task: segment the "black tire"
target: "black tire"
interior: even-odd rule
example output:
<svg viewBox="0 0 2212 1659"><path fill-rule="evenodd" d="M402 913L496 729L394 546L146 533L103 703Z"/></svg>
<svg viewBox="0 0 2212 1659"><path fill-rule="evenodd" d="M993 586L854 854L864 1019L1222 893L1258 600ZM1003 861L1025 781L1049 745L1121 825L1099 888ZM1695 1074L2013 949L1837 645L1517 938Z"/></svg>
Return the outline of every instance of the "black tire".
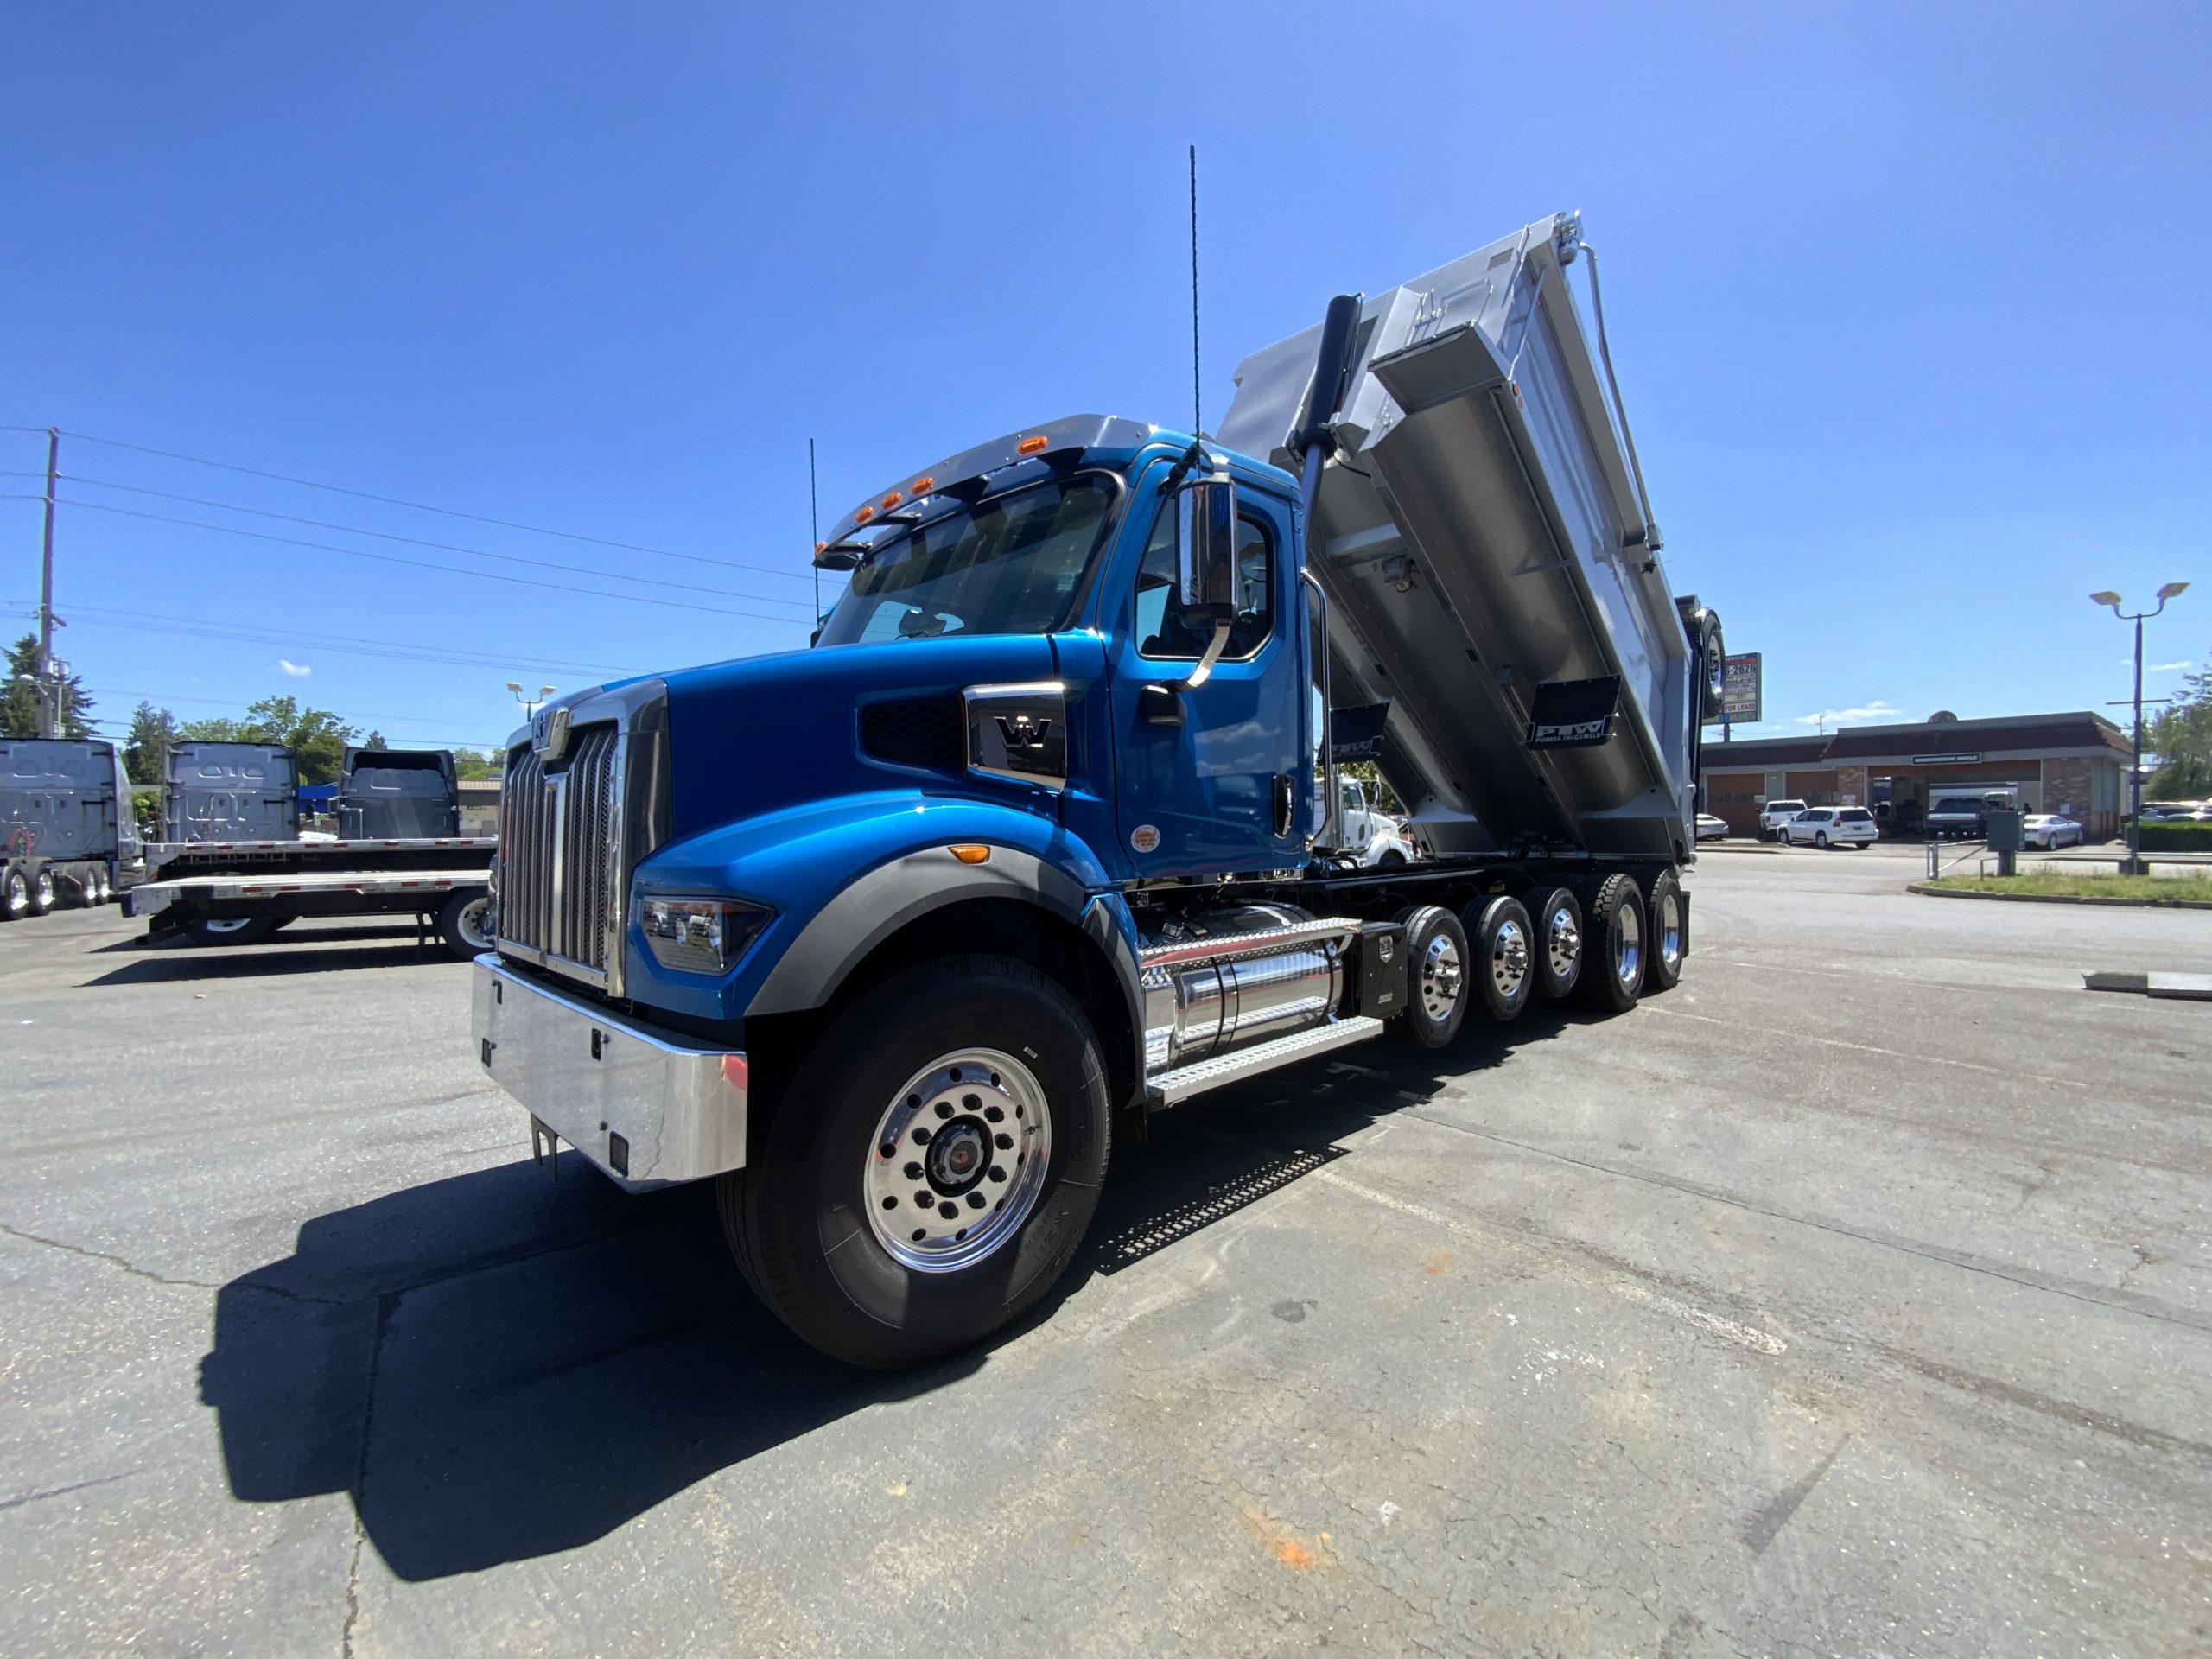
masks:
<svg viewBox="0 0 2212 1659"><path fill-rule="evenodd" d="M1466 1007L1466 980L1471 955L1467 935L1458 917L1440 906L1421 906L1402 912L1396 919L1405 931L1408 990L1407 1011L1396 1020L1397 1030L1421 1047L1438 1050L1452 1041L1464 1019Z"/></svg>
<svg viewBox="0 0 2212 1659"><path fill-rule="evenodd" d="M1641 891L1629 876L1617 874L1597 879L1586 891L1585 937L1586 961L1578 982L1578 994L1584 1005L1604 1014L1624 1013L1634 1007L1643 988L1647 954L1643 947L1649 933L1645 925Z"/></svg>
<svg viewBox="0 0 2212 1659"><path fill-rule="evenodd" d="M1814 845L1817 849L1826 850L1830 847L1829 840L1825 831L1816 831L1814 837Z"/></svg>
<svg viewBox="0 0 2212 1659"><path fill-rule="evenodd" d="M1643 898L1648 925L1643 994L1649 995L1669 991L1680 982L1688 949L1687 909L1677 874L1670 868L1656 875Z"/></svg>
<svg viewBox="0 0 2212 1659"><path fill-rule="evenodd" d="M464 962L493 948L484 926L489 899L487 887L458 888L448 897L437 918L437 928L449 952Z"/></svg>
<svg viewBox="0 0 2212 1659"><path fill-rule="evenodd" d="M30 915L30 893L28 879L21 869L10 866L0 876L0 921L11 921Z"/></svg>
<svg viewBox="0 0 2212 1659"><path fill-rule="evenodd" d="M1385 851L1377 859L1376 868L1379 869L1395 869L1403 867L1407 861L1403 855L1393 848Z"/></svg>
<svg viewBox="0 0 2212 1659"><path fill-rule="evenodd" d="M57 906L55 878L50 870L42 868L29 879L29 914L39 916L49 914Z"/></svg>
<svg viewBox="0 0 2212 1659"><path fill-rule="evenodd" d="M1530 909L1536 990L1546 998L1560 999L1571 994L1580 976L1585 954L1583 913L1579 901L1570 888L1560 887L1533 893Z"/></svg>
<svg viewBox="0 0 2212 1659"><path fill-rule="evenodd" d="M1492 1020L1502 1024L1517 1018L1526 1006L1535 986L1534 927L1526 906L1517 899L1503 895L1472 900L1461 913L1461 921L1471 944L1468 970L1474 1001Z"/></svg>
<svg viewBox="0 0 2212 1659"><path fill-rule="evenodd" d="M62 909L89 908L94 901L89 877L80 879L73 875L55 878L55 886L54 907Z"/></svg>
<svg viewBox="0 0 2212 1659"><path fill-rule="evenodd" d="M915 1365L976 1342L1014 1319L1046 1292L1071 1264L1095 1211L1109 1149L1110 1111L1103 1058L1089 1020L1061 988L1024 963L997 957L965 957L910 969L859 999L822 1034L794 1074L745 1168L720 1177L717 1197L725 1231L742 1272L767 1307L810 1344L847 1363L884 1370ZM1027 1075L1006 1080L1015 1101L1033 1088L1044 1107L1043 1174L994 1248L967 1264L918 1268L894 1256L866 1195L878 1170L875 1138L902 1106L902 1090L953 1058L979 1052L1013 1060ZM1024 1176L1018 1151L1012 1185L993 1189L971 1172L965 1190L940 1189L946 1200L1001 1189L1013 1198ZM936 1153L926 1153L931 1173L912 1178L937 1188ZM932 1126L925 1116L915 1122L917 1147ZM998 1205L975 1205L980 1229ZM919 1093L903 1096L923 1113Z"/></svg>
<svg viewBox="0 0 2212 1659"><path fill-rule="evenodd" d="M242 946L259 943L272 935L286 918L265 916L238 918L199 918L184 923L182 930L192 944L205 946Z"/></svg>

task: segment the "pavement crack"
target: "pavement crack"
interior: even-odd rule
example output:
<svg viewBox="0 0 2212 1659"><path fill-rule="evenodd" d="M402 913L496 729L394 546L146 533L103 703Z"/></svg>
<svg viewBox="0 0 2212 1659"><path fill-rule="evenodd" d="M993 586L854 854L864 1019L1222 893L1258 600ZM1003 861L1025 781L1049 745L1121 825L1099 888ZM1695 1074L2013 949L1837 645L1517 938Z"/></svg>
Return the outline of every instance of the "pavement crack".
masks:
<svg viewBox="0 0 2212 1659"><path fill-rule="evenodd" d="M225 1287L195 1280L169 1277L140 1268L124 1258L107 1253L33 1233L0 1222L0 1233L16 1239L113 1267L136 1278L167 1287L197 1288L210 1292L219 1292Z"/></svg>
<svg viewBox="0 0 2212 1659"><path fill-rule="evenodd" d="M362 1419L355 1468L349 1494L353 1506L353 1530L346 1592L346 1615L340 1632L340 1659L352 1659L353 1635L359 1614L359 1572L361 1553L366 1540L365 1495L383 1350L390 1319L402 1293L391 1293L378 1297L363 1395Z"/></svg>
<svg viewBox="0 0 2212 1659"><path fill-rule="evenodd" d="M139 1471L134 1469L124 1473L84 1481L32 1492L0 1501L0 1513L68 1494L101 1486L125 1479Z"/></svg>

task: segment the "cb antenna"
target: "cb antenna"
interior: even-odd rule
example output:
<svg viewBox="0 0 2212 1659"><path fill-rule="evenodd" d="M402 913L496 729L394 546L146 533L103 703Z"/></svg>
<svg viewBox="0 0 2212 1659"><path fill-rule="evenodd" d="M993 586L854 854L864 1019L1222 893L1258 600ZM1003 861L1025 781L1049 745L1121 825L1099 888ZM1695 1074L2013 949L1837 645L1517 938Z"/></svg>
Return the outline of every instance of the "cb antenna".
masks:
<svg viewBox="0 0 2212 1659"><path fill-rule="evenodd" d="M810 437L809 442L810 525L812 533L810 541L818 547L820 541L818 521L818 489L816 464L816 441ZM821 626L823 613L820 601L820 566L817 563L813 567L814 605L817 629Z"/></svg>
<svg viewBox="0 0 2212 1659"><path fill-rule="evenodd" d="M1200 374L1198 221L1198 187L1195 143L1189 146L1189 194L1190 199L1193 383L1193 438L1202 435L1203 426Z"/></svg>

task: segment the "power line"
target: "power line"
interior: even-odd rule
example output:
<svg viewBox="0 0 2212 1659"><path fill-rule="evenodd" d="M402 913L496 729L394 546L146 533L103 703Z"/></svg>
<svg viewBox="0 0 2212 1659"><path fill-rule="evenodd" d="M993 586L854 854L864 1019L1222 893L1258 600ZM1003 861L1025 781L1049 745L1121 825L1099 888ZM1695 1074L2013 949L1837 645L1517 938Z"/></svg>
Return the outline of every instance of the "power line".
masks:
<svg viewBox="0 0 2212 1659"><path fill-rule="evenodd" d="M770 567L727 561L522 523L401 499L70 430L63 429L63 435L85 442L304 487L533 534L671 558L757 570L768 574L799 577L801 573ZM47 429L7 428L10 430L43 430Z"/></svg>
<svg viewBox="0 0 2212 1659"><path fill-rule="evenodd" d="M149 693L110 687L84 687L86 695L137 699L161 706L176 703L193 703L251 709L254 702L232 699ZM347 721L376 720L404 721L421 726L470 728L474 722L447 721L410 715L396 715L387 711L347 710Z"/></svg>
<svg viewBox="0 0 2212 1659"><path fill-rule="evenodd" d="M642 576L437 542L334 522L321 520L215 499L185 495L106 480L63 474L64 481L118 491L410 545L548 569L603 577L612 576L677 590L804 607L805 601ZM0 477L36 477L43 474L3 472ZM60 505L99 505L64 498Z"/></svg>
<svg viewBox="0 0 2212 1659"><path fill-rule="evenodd" d="M247 538L472 578L681 610L694 613L702 612L788 625L796 619L637 594L589 588L492 572L468 570L419 560L198 521L89 501L74 500L63 503L73 507L213 531ZM41 499L35 496L0 498Z"/></svg>
<svg viewBox="0 0 2212 1659"><path fill-rule="evenodd" d="M237 624L105 608L71 607L72 626L226 639L259 645L300 647L387 658L483 667L617 676L632 672L634 665L528 658L495 652L457 652L430 646L340 635L295 632ZM15 613L25 601L5 601L5 610Z"/></svg>

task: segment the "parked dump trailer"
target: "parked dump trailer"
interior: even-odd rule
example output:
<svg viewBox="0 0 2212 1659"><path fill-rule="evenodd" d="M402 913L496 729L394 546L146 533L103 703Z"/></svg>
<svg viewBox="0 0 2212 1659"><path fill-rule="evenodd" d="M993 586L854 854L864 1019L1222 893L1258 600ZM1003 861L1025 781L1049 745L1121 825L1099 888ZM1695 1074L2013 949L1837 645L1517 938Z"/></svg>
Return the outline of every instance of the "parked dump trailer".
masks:
<svg viewBox="0 0 2212 1659"><path fill-rule="evenodd" d="M497 947L477 958L474 1024L480 1061L550 1135L632 1191L712 1177L736 1259L765 1302L806 1340L858 1364L904 1366L980 1338L1036 1300L1071 1262L1095 1208L1111 1136L1210 1090L1384 1034L1440 1048L1468 1015L1511 1021L1534 996L1574 996L1607 1014L1676 983L1688 949L1698 729L1719 676L1718 623L1671 591L1604 354L1565 289L1586 249L1574 219L1556 216L1378 299L1332 302L1321 328L1247 359L1224 441L1094 415L1028 428L891 480L836 524L815 559L851 582L810 650L625 681L549 703L510 741L493 919ZM1339 820L1337 759L1378 759L1434 857L1363 868Z"/></svg>
<svg viewBox="0 0 2212 1659"><path fill-rule="evenodd" d="M262 941L296 918L386 913L414 914L458 956L473 957L490 942L483 926L495 838L460 836L451 753L347 749L335 798L340 828L353 831L336 839L289 833L264 838L172 840L146 849L146 876L131 894L131 913L149 919L149 938L179 932L202 944L245 944ZM289 778L272 762L282 753L250 746L201 746L256 752L194 758L188 765L200 792L181 791L188 826L250 815L285 792L272 785L259 798L237 779Z"/></svg>
<svg viewBox="0 0 2212 1659"><path fill-rule="evenodd" d="M55 908L109 902L142 873L143 857L127 777L116 747L100 740L32 740L0 741L0 920L46 912Z"/></svg>

